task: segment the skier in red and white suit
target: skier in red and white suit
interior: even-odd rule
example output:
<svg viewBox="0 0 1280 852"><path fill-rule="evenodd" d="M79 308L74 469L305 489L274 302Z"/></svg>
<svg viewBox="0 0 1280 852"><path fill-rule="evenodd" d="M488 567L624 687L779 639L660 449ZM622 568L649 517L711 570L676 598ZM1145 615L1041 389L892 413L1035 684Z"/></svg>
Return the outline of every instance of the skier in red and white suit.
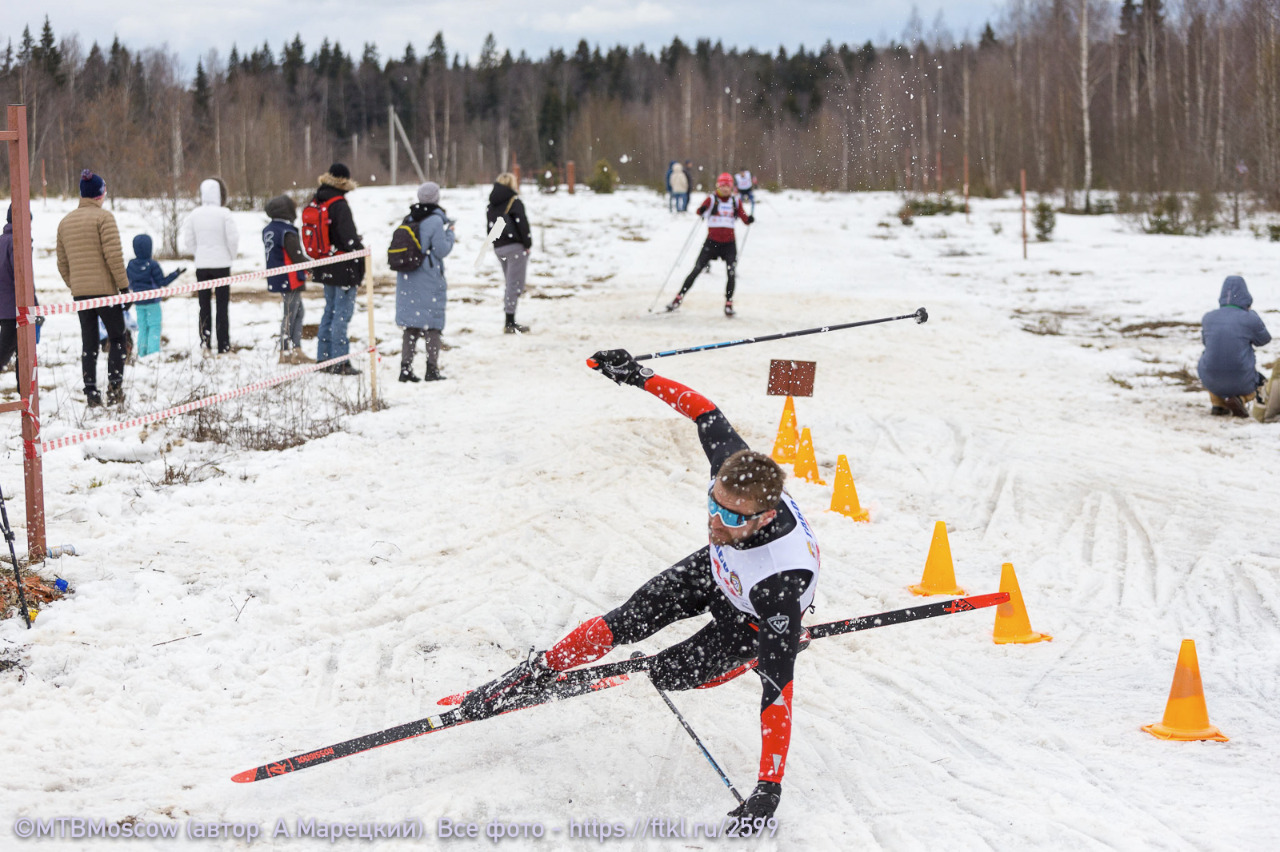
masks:
<svg viewBox="0 0 1280 852"><path fill-rule="evenodd" d="M673 311L679 308L685 295L692 287L697 277L704 271L708 270L712 261L717 259L724 260L727 268L727 279L724 310L727 317L735 315L732 300L734 294L737 253L735 238L735 220L740 219L748 225L754 223L754 217L746 213L738 196L734 195L734 178L727 172L718 176L714 195L707 197L695 212L707 219L708 233L694 267L684 281L680 291L665 310Z"/></svg>
<svg viewBox="0 0 1280 852"><path fill-rule="evenodd" d="M528 697L546 692L560 672L597 660L616 647L645 639L677 620L710 614L713 620L693 636L655 655L648 671L654 683L666 690L684 690L721 683L742 672L740 666L755 659L763 690L760 715L762 741L757 788L731 815L752 818L771 815L779 802L790 738L794 663L802 644L801 615L813 602L819 570L819 549L813 533L792 497L784 491L785 474L769 456L751 451L718 408L699 393L640 366L624 349L597 352L588 364L616 382L642 388L693 421L710 464L711 480L708 490L708 544L646 582L620 607L584 622L545 652L533 652L525 662L466 696L460 708L465 719L475 720L527 705Z"/></svg>

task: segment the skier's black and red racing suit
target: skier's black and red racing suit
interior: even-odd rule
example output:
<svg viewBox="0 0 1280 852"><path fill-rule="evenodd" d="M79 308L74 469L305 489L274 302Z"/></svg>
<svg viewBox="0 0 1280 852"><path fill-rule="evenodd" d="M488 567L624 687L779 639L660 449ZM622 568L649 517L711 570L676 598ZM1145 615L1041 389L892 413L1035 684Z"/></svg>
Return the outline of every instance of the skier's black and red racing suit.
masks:
<svg viewBox="0 0 1280 852"><path fill-rule="evenodd" d="M776 507L775 519L740 543L726 547L706 545L649 580L620 607L580 625L545 654L547 663L556 670L565 670L598 659L615 646L640 641L678 620L710 613L713 620L693 636L657 654L648 672L662 689L684 690L721 684L743 664L755 659L762 684L759 780L782 783L790 739L794 664L801 647L801 614L812 604L819 568L819 553L816 539L792 498L784 492ZM646 380L643 388L695 422L714 477L724 461L748 446L717 407L699 393L656 374Z"/></svg>

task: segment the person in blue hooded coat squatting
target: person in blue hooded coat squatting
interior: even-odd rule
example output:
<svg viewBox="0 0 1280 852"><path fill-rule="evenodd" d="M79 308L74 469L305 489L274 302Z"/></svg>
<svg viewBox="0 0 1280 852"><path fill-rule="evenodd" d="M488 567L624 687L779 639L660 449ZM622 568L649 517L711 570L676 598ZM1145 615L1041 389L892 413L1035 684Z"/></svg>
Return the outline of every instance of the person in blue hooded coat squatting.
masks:
<svg viewBox="0 0 1280 852"><path fill-rule="evenodd" d="M1219 308L1203 315L1201 337L1205 348L1198 364L1198 376L1210 395L1213 415L1249 417L1248 403L1257 396L1267 380L1257 371L1254 347L1266 345L1272 339L1260 316L1251 309L1252 297L1243 278L1235 275L1225 278L1219 298Z"/></svg>

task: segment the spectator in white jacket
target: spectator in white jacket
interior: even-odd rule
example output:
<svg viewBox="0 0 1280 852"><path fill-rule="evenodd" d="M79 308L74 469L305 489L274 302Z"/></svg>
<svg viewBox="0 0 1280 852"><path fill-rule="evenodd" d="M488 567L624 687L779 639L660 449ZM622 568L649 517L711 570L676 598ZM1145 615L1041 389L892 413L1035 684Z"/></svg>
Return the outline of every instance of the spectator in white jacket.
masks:
<svg viewBox="0 0 1280 852"><path fill-rule="evenodd" d="M238 250L238 232L231 213L225 206L225 187L220 179L212 178L203 181L200 186L201 204L184 221L181 231L181 249L193 253L197 281L206 281L229 276ZM211 294L217 305L216 335L218 354L230 352L228 307L231 286L225 285L208 290L199 291L199 326L202 348L207 355L211 350Z"/></svg>

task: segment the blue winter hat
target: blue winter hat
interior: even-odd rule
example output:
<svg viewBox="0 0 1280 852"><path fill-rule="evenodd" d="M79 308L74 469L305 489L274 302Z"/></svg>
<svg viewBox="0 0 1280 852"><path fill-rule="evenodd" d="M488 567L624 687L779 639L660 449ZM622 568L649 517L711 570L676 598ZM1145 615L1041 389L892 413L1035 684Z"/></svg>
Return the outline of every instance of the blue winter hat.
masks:
<svg viewBox="0 0 1280 852"><path fill-rule="evenodd" d="M80 194L82 198L97 198L105 195L105 182L103 178L95 174L90 169L84 169L81 174L80 187Z"/></svg>

